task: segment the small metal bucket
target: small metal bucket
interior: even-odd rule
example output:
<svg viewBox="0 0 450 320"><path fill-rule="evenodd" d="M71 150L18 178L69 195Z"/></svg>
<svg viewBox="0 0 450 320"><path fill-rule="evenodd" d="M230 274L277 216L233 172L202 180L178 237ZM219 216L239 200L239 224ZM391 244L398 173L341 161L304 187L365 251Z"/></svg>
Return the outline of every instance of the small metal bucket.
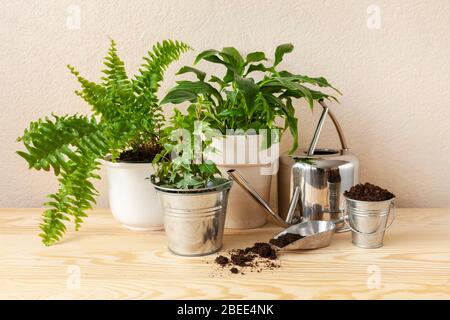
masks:
<svg viewBox="0 0 450 320"><path fill-rule="evenodd" d="M218 251L222 246L223 235L227 205L229 191L233 182L224 179L223 183L213 187L201 189L191 189L187 190L179 189L172 189L154 185L158 195L164 214L164 226L168 241L169 250L178 255L187 256L199 256L211 254Z"/></svg>
<svg viewBox="0 0 450 320"><path fill-rule="evenodd" d="M395 207L394 198L384 201L359 201L344 197L343 215L347 215L348 221L344 220L344 221L352 232L352 243L357 246L363 248L377 248L382 246L385 231L392 225L395 219ZM392 211L392 221L387 225L389 215Z"/></svg>

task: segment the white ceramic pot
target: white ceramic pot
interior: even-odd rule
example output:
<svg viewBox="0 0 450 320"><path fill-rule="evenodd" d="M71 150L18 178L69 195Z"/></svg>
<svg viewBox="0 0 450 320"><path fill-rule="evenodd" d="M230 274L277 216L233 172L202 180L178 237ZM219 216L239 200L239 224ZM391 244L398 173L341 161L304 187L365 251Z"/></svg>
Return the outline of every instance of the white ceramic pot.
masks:
<svg viewBox="0 0 450 320"><path fill-rule="evenodd" d="M227 176L226 171L230 169L236 169L264 199L268 204L270 199L270 193L272 177L275 174L278 167L278 161L279 143L273 144L269 150L260 150L259 145L260 139L258 135L238 135L218 138L213 138L212 145L219 153L207 157L214 161L224 176ZM266 223L266 213L239 185L235 184L230 192L225 227L236 229L245 229L261 227Z"/></svg>
<svg viewBox="0 0 450 320"><path fill-rule="evenodd" d="M134 163L118 162L114 163L110 161L104 160L102 162L105 166L107 170L110 208L115 219L128 229L140 231L159 230L163 230L163 211L156 193L155 189L147 177L154 173L154 169L150 163Z"/></svg>

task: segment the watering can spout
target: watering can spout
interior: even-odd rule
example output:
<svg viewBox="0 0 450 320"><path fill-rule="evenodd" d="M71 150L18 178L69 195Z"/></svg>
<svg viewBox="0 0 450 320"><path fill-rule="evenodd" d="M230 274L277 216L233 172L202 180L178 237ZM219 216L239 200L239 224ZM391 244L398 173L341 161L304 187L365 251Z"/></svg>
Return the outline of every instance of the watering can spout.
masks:
<svg viewBox="0 0 450 320"><path fill-rule="evenodd" d="M258 193L249 183L244 177L234 169L231 169L227 171L229 178L234 181L248 193L259 205L264 208L269 216L280 226L284 227L288 227L293 224L294 216L295 209L297 205L300 193L300 187L295 187L294 194L290 203L287 215L286 216L286 221L281 218L265 201Z"/></svg>

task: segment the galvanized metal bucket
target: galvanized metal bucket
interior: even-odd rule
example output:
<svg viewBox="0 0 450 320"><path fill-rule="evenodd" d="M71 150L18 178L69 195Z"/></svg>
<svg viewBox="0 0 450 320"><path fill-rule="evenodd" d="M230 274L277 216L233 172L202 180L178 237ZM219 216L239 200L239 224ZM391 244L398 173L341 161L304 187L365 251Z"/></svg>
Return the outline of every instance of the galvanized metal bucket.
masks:
<svg viewBox="0 0 450 320"><path fill-rule="evenodd" d="M187 256L199 256L211 254L218 251L222 246L223 235L229 190L232 184L230 180L224 179L223 183L209 188L184 190L182 189L172 189L154 185L158 195L164 214L164 226L168 241L169 250L178 255Z"/></svg>
<svg viewBox="0 0 450 320"><path fill-rule="evenodd" d="M343 214L348 217L344 221L352 232L352 243L357 246L363 248L377 248L383 246L383 240L385 231L392 225L395 219L395 207L394 198L384 201L360 201L344 197ZM392 211L392 218L390 223L388 225L388 219Z"/></svg>

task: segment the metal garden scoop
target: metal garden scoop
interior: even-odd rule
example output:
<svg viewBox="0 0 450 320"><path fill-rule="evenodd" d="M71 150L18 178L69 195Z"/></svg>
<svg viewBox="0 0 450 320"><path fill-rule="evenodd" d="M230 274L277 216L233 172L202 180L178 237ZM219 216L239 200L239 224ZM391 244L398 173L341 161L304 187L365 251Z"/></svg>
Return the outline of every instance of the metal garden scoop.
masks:
<svg viewBox="0 0 450 320"><path fill-rule="evenodd" d="M336 231L336 223L332 221L318 220L312 220L299 223L286 228L282 231L273 237L275 239L288 233L301 235L302 238L292 242L283 247L278 247L272 243L275 247L281 250L318 249L330 245L334 232L344 232L342 231ZM343 222L343 220L339 222Z"/></svg>
<svg viewBox="0 0 450 320"><path fill-rule="evenodd" d="M286 220L283 220L264 200L251 186L235 169L227 170L229 177L245 190L255 201L264 208L270 217L280 226L285 228L284 230L274 236L275 239L287 233L299 234L302 238L295 241L281 248L277 247L278 249L283 250L314 249L325 247L329 245L335 232L344 232L349 230L342 230L336 231L336 223L340 223L344 221L344 217L335 221L315 220L300 222L293 218L295 209L300 195L300 188L296 187L291 201L289 207Z"/></svg>

